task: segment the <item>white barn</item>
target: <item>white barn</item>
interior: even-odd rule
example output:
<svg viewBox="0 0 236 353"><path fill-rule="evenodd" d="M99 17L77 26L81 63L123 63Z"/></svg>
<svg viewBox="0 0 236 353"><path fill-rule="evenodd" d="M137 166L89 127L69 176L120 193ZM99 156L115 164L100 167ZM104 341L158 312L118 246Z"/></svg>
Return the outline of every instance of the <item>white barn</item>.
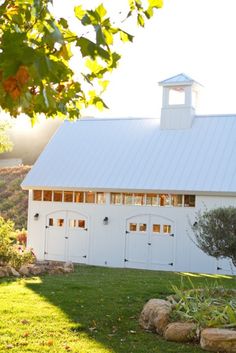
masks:
<svg viewBox="0 0 236 353"><path fill-rule="evenodd" d="M195 214L199 210L231 205L236 207L236 115L199 116L195 115L195 99L198 92L198 84L186 75L181 74L159 83L163 88L163 105L160 119L138 118L116 119L82 119L75 122L66 122L60 127L22 183L22 188L29 190L28 230L29 236L28 245L32 247L39 259L61 260L102 266L181 271L226 274L236 274L236 269L228 259L218 261L199 250L191 239L191 231L190 224L194 222Z"/></svg>

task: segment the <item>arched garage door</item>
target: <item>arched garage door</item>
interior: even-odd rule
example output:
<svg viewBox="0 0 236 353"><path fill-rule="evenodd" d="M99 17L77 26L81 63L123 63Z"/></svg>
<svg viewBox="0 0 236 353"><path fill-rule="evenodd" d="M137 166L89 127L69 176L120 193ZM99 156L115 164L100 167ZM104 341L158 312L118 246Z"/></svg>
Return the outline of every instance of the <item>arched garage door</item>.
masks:
<svg viewBox="0 0 236 353"><path fill-rule="evenodd" d="M88 259L89 240L88 223L88 218L80 213L69 211L56 211L58 212L50 213L46 218L46 224L45 247L45 259L49 260L62 261L72 261L78 263L87 263Z"/></svg>
<svg viewBox="0 0 236 353"><path fill-rule="evenodd" d="M174 264L174 222L167 218L155 215L149 215L139 215L131 217L126 220L126 236L125 259L125 267L156 269L160 269L167 270L173 268Z"/></svg>

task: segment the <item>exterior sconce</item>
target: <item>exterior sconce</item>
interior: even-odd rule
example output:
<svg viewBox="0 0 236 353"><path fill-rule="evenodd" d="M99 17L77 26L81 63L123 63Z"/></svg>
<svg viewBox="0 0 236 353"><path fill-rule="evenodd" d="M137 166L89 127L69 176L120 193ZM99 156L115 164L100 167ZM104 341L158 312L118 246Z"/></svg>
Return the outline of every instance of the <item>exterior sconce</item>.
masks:
<svg viewBox="0 0 236 353"><path fill-rule="evenodd" d="M103 224L106 225L108 225L108 222L109 220L107 216L103 219Z"/></svg>
<svg viewBox="0 0 236 353"><path fill-rule="evenodd" d="M195 221L193 224L193 227L196 227L198 224L199 223Z"/></svg>
<svg viewBox="0 0 236 353"><path fill-rule="evenodd" d="M39 216L39 213L35 213L37 214L34 214L34 220L38 220Z"/></svg>

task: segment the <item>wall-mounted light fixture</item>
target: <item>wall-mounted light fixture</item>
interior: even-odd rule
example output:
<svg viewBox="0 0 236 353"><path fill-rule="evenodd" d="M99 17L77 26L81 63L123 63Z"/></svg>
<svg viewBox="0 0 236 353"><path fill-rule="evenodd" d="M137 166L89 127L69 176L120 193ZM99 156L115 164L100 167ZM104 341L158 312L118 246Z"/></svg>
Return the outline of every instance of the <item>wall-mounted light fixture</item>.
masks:
<svg viewBox="0 0 236 353"><path fill-rule="evenodd" d="M198 224L199 223L195 221L193 224L193 227L196 227Z"/></svg>
<svg viewBox="0 0 236 353"><path fill-rule="evenodd" d="M109 220L107 216L105 218L104 216L103 223L104 225L108 225L108 222Z"/></svg>
<svg viewBox="0 0 236 353"><path fill-rule="evenodd" d="M39 216L39 213L35 213L34 216L34 220L38 220Z"/></svg>

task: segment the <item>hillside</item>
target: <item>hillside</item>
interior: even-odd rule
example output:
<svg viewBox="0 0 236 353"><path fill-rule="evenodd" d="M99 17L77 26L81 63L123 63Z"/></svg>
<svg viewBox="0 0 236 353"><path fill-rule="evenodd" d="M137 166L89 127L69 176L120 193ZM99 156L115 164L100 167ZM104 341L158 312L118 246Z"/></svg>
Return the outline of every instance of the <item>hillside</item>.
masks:
<svg viewBox="0 0 236 353"><path fill-rule="evenodd" d="M19 166L21 167L0 168L0 215L5 219L10 219L14 221L16 229L26 228L27 224L27 218L28 196L28 192L21 189L20 185L26 174L27 174L31 167L27 166Z"/></svg>

